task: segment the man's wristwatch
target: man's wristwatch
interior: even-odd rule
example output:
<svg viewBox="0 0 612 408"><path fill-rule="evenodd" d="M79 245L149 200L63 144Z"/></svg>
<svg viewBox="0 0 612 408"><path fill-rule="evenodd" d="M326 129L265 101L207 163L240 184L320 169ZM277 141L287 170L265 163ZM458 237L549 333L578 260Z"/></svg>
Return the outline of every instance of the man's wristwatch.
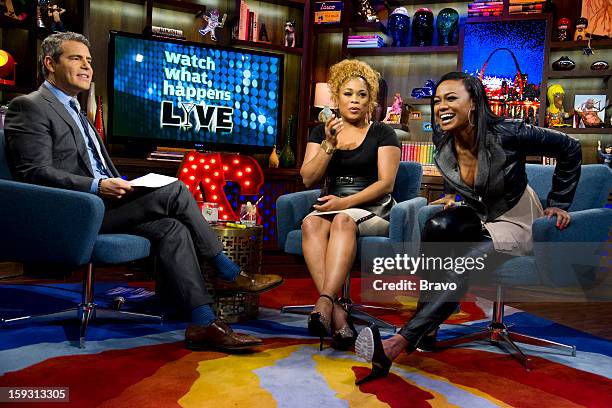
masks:
<svg viewBox="0 0 612 408"><path fill-rule="evenodd" d="M321 142L321 147L324 151L326 154L330 155L334 153L337 149L329 144L326 139Z"/></svg>

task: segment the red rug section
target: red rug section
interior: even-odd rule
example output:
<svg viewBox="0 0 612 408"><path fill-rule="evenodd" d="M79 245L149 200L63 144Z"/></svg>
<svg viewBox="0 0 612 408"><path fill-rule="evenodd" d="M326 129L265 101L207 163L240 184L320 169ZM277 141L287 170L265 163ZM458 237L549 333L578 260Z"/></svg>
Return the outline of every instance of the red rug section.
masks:
<svg viewBox="0 0 612 408"><path fill-rule="evenodd" d="M446 378L452 383L478 389L495 397L513 406L541 408L543 401L547 401L546 406L561 407L562 400L553 403L552 399L556 397L588 407L610 407L612 400L612 382L605 377L582 371L537 357L531 356L533 370L526 371L514 358L507 354L492 353L476 350L455 348L436 353L414 353L409 356L402 354L396 362ZM534 391L542 394L540 398L534 398Z"/></svg>
<svg viewBox="0 0 612 408"><path fill-rule="evenodd" d="M432 406L427 401L435 398L432 394L406 382L400 377L391 373L383 380L376 380L363 384L359 386L360 391L375 395L381 401L388 404L392 408L401 408L405 407L416 408L427 408ZM356 378L362 378L369 374L370 370L366 368L354 366L353 369Z"/></svg>

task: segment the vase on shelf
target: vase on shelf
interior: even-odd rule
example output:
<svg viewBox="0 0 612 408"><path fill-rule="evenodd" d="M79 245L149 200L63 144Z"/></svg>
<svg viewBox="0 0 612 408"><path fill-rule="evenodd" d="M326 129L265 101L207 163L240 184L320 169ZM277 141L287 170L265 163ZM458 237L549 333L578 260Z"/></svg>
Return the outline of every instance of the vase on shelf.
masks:
<svg viewBox="0 0 612 408"><path fill-rule="evenodd" d="M283 168L291 168L295 166L296 162L296 158L291 146L293 138L293 124L294 120L293 115L290 115L288 119L287 134L285 145L281 151L279 159L280 165Z"/></svg>

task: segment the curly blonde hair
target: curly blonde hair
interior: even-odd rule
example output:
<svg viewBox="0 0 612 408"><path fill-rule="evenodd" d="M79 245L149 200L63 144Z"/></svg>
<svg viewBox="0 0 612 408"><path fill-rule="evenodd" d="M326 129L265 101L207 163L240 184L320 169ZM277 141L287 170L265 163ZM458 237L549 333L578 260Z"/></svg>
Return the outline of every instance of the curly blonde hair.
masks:
<svg viewBox="0 0 612 408"><path fill-rule="evenodd" d="M328 82L334 102L337 104L341 86L349 80L356 77L361 78L365 81L368 89L370 98L369 107L369 112L372 113L376 107L379 89L379 82L381 75L368 64L356 59L345 59L333 65L330 69Z"/></svg>

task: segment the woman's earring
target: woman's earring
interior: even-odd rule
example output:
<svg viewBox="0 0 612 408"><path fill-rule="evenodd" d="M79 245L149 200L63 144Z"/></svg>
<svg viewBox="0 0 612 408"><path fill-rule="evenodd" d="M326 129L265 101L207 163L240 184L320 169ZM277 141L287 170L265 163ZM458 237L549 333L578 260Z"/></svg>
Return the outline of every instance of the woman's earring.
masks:
<svg viewBox="0 0 612 408"><path fill-rule="evenodd" d="M473 111L469 114L468 119L469 125L472 127L476 126L475 125L473 118Z"/></svg>

